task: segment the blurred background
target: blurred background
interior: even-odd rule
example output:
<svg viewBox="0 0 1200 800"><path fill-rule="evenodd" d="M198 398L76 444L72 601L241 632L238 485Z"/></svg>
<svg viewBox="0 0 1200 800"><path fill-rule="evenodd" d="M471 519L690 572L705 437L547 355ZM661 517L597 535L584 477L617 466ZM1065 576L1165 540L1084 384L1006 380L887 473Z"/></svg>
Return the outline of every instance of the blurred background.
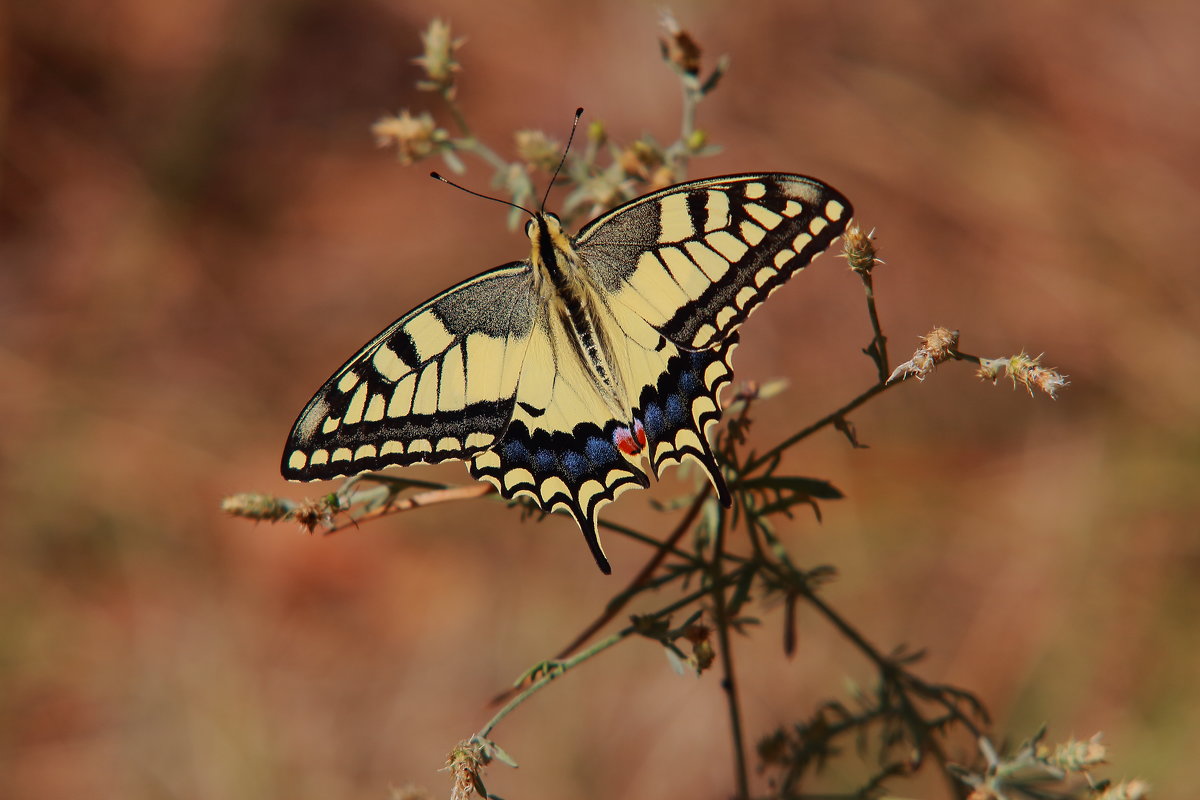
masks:
<svg viewBox="0 0 1200 800"><path fill-rule="evenodd" d="M381 798L410 783L446 794L445 753L489 718L493 693L571 639L648 557L644 547L607 536L616 575L600 576L570 519L526 523L490 499L424 510L326 538L222 516L218 501L229 492L318 493L278 477L279 452L296 412L343 359L394 318L448 284L528 252L499 208L439 185L374 145L368 126L383 113L426 108L451 125L436 96L414 90L420 30L440 15L462 36L460 99L479 135L508 158L520 127L563 136L577 105L621 142L649 132L665 143L678 131L678 83L658 56L658 3L274 1L40 0L0 8L0 755L3 798ZM883 247L875 285L895 364L937 323L961 329L963 350L995 357L1026 349L1072 376L1058 400L980 383L963 363L889 392L852 416L866 450L827 430L789 453L788 469L835 482L848 498L824 506L824 524L802 515L781 529L799 564L836 564L841 576L824 594L880 647L928 648L920 674L975 690L996 715L996 733L1020 740L1047 722L1052 741L1104 731L1115 762L1106 776L1147 778L1162 798L1192 795L1198 782L1200 569L1200 286L1192 239L1200 210L1199 5L1186 2L833 3L716 1L675 4L676 19L704 46L706 71L723 52L734 59L724 84L700 106L699 123L724 152L692 164L692 176L754 170L796 171L821 177L848 195ZM726 796L732 785L724 700L715 674L680 678L648 640L614 649L551 687L494 732L522 769L491 768L487 786L508 798ZM736 364L739 379L789 378L790 391L760 407L752 440L761 448L832 410L874 381L861 288L840 262L827 256L772 299L745 328ZM869 666L814 615L801 614L799 653L783 658L779 608L738 651L751 739L872 678ZM674 519L650 509L688 486L677 477L607 508L605 518L664 531ZM442 465L414 476L466 482L462 465ZM486 191L491 172L468 158L467 185ZM936 780L911 793L942 797Z"/></svg>

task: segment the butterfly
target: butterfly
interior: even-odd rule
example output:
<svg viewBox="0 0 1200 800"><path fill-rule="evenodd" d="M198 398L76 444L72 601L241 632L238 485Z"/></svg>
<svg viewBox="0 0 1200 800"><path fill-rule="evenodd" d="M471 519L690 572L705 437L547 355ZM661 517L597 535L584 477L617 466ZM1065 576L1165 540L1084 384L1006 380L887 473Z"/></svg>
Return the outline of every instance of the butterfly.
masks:
<svg viewBox="0 0 1200 800"><path fill-rule="evenodd" d="M490 483L507 499L525 495L544 511L564 511L576 520L601 571L612 572L596 531L598 511L629 488L650 486L645 462L658 477L667 466L688 459L702 466L722 503L730 505L730 493L705 433L721 414L717 393L732 377L731 356L738 342L738 329L753 309L841 235L853 214L851 204L836 190L812 178L783 172L722 176L686 182L637 198L599 216L571 237L553 212L532 213L525 230L531 244L530 258L493 268L454 286L407 313L366 344L326 381L297 418L283 453L282 474L290 480L308 481L352 475L395 465L465 460L473 477Z"/></svg>

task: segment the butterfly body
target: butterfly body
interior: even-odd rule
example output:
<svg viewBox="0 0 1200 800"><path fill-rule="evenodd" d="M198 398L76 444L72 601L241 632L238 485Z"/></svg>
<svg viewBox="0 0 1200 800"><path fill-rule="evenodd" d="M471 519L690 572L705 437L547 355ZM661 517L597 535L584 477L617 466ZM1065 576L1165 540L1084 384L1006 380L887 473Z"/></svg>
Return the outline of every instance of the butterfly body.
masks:
<svg viewBox="0 0 1200 800"><path fill-rule="evenodd" d="M292 480L326 479L396 465L459 459L468 461L472 476L491 483L506 497L527 496L546 511L564 510L576 519L600 568L610 571L595 530L597 511L628 488L649 486L644 458L656 474L686 458L701 464L723 501L729 503L729 491L706 438L706 428L721 416L716 393L732 376L730 361L740 324L758 304L840 235L852 215L849 202L832 188L803 176L768 173L713 178L681 184L634 200L595 219L571 238L553 214L538 213L529 220L530 259L504 265L462 282L401 317L358 352L326 382L297 418L283 456L282 474Z"/></svg>

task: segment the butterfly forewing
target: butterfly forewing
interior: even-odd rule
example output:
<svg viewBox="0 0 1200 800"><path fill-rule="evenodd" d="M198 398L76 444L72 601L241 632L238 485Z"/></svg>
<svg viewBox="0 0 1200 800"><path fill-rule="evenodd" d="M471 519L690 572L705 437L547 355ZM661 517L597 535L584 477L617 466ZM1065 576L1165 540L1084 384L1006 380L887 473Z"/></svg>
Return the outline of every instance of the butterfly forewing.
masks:
<svg viewBox="0 0 1200 800"><path fill-rule="evenodd" d="M468 458L494 445L505 431L511 418L522 365L534 324L528 264L518 262L482 274L452 288L401 318L358 352L324 384L297 419L283 457L283 476L295 480L327 479L390 466Z"/></svg>
<svg viewBox="0 0 1200 800"><path fill-rule="evenodd" d="M805 176L775 173L717 177L681 184L633 201L598 218L582 230L576 243L581 257L614 299L646 319L666 337L680 346L694 349L707 348L733 333L759 303L827 248L842 233L853 212L849 203L838 191Z"/></svg>

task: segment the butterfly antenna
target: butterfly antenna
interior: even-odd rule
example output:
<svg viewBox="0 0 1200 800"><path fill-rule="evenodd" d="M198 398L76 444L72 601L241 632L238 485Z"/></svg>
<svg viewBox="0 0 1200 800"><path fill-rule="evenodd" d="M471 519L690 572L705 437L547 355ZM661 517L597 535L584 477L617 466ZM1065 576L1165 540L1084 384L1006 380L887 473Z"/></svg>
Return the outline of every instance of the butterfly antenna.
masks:
<svg viewBox="0 0 1200 800"><path fill-rule="evenodd" d="M477 192L467 188L448 179L436 171L430 172L430 177L445 183L468 194L487 200L500 203L513 208L523 211L531 217L537 216L531 211L525 207L510 201Z"/></svg>
<svg viewBox="0 0 1200 800"><path fill-rule="evenodd" d="M569 138L559 163L548 185L541 204L541 209L544 213L546 203L550 192L553 187L558 175L563 167L577 128L579 120L585 110L581 107L576 110Z"/></svg>

